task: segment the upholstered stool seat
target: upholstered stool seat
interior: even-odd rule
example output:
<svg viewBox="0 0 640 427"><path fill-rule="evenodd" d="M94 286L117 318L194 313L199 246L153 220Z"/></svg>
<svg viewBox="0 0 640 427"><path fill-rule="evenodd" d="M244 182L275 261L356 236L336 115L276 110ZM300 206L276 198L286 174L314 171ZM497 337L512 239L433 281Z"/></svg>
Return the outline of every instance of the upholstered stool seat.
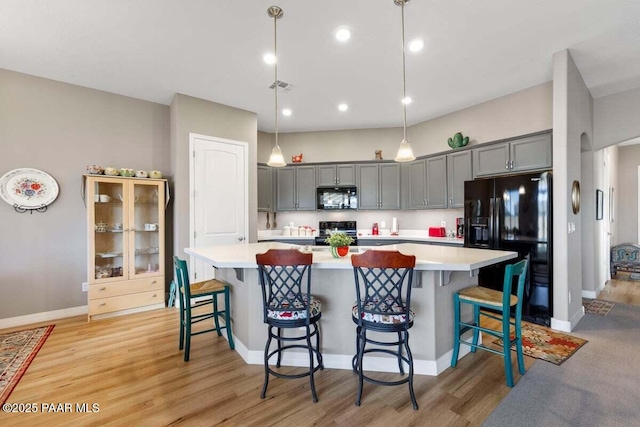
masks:
<svg viewBox="0 0 640 427"><path fill-rule="evenodd" d="M307 313L306 306L309 305L309 315L312 321L321 315L322 307L321 300L311 295L311 302L307 304L308 300L307 296L303 294L302 297L303 301L295 301L293 305L286 301L279 302L277 301L270 302L270 308L275 308L279 306L286 307L292 307L298 310L279 311L274 309L267 309L267 317L271 319L280 320L298 320L307 318Z"/></svg>
<svg viewBox="0 0 640 427"><path fill-rule="evenodd" d="M406 316L403 308L399 304L389 303L390 313L381 314L373 311L375 304L374 302L368 302L363 308L360 318L363 322L385 324L405 324ZM355 323L358 323L358 305L356 300L352 307L352 316ZM415 317L413 310L409 310L409 324L413 325L414 315Z"/></svg>

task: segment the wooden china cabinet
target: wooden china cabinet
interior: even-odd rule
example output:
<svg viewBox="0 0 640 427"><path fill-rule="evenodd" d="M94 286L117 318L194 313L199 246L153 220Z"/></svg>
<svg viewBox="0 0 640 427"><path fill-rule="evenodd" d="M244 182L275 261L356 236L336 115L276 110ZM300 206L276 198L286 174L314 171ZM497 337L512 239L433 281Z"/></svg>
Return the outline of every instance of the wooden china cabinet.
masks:
<svg viewBox="0 0 640 427"><path fill-rule="evenodd" d="M99 175L84 175L87 212L88 257L87 261L88 281L88 320L145 310L164 307L165 287L164 271L165 247L165 198L166 180L161 179L117 177Z"/></svg>

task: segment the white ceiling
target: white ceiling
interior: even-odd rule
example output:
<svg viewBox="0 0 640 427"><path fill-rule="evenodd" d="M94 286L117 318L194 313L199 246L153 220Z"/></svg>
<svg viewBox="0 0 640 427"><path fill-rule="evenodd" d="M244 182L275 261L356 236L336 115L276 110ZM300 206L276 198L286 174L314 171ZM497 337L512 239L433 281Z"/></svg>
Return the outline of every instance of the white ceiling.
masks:
<svg viewBox="0 0 640 427"><path fill-rule="evenodd" d="M272 3L284 8L284 16L278 23L279 79L294 85L290 92L281 92L280 107L293 109L292 116L279 118L280 132L402 126L401 26L400 7L388 0L0 0L0 68L12 70L169 105L175 92L186 94L258 113L258 129L273 132L274 122L273 69L262 61L263 54L273 50L273 21L265 12ZM640 86L640 0L412 0L405 6L406 40L422 36L426 41L425 49L418 54L407 52L407 92L415 101L407 108L407 120L410 125L551 80L553 52L569 48L594 98ZM351 41L340 45L333 36L335 28L346 25L352 29ZM346 114L336 110L341 101L351 106Z"/></svg>

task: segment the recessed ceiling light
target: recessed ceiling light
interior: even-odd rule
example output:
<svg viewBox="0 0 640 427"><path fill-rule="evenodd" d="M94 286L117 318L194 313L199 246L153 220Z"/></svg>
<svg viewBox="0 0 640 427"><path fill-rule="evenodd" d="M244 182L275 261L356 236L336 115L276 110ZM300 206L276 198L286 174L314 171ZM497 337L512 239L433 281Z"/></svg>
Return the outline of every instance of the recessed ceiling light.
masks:
<svg viewBox="0 0 640 427"><path fill-rule="evenodd" d="M408 46L410 51L415 52L417 52L423 49L424 45L424 41L421 39L415 39L411 41L410 41Z"/></svg>
<svg viewBox="0 0 640 427"><path fill-rule="evenodd" d="M336 29L335 36L338 41L344 42L350 39L351 33L351 31L347 28L343 27Z"/></svg>
<svg viewBox="0 0 640 427"><path fill-rule="evenodd" d="M285 116L291 116L292 112L290 109L285 108L285 109L282 110L282 114Z"/></svg>
<svg viewBox="0 0 640 427"><path fill-rule="evenodd" d="M271 53L267 53L263 55L263 59L265 63L270 64L275 64L276 60L276 57Z"/></svg>
<svg viewBox="0 0 640 427"><path fill-rule="evenodd" d="M406 105L411 104L412 102L412 98L407 96L403 100L402 98L402 103Z"/></svg>
<svg viewBox="0 0 640 427"><path fill-rule="evenodd" d="M343 111L347 111L349 107L347 106L349 105L342 103L344 104L339 104L338 107L339 110L345 112Z"/></svg>

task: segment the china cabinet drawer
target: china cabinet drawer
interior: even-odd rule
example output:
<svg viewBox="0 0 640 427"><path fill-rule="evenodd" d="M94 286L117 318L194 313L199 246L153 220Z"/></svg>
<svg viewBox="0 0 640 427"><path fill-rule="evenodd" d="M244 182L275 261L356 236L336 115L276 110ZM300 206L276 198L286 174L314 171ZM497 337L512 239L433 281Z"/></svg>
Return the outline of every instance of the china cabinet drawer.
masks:
<svg viewBox="0 0 640 427"><path fill-rule="evenodd" d="M103 298L153 291L164 292L164 276L158 276L149 278L116 282L101 284L93 284L89 285L88 297L89 301Z"/></svg>
<svg viewBox="0 0 640 427"><path fill-rule="evenodd" d="M102 298L93 300L89 300L89 310L92 316L99 314L107 313L157 304L164 304L164 290L157 290L155 291L144 292L132 294L116 296L108 298Z"/></svg>

